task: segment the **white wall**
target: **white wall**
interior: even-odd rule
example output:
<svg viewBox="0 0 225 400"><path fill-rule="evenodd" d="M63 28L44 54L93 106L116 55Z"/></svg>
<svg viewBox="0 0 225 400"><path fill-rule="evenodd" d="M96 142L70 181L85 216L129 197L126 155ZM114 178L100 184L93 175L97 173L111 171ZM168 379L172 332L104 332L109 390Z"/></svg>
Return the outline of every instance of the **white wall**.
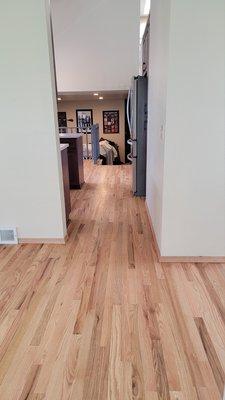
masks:
<svg viewBox="0 0 225 400"><path fill-rule="evenodd" d="M169 40L169 65L167 71L167 83L164 162L163 183L161 187L162 199L162 207L160 211L153 207L154 203L154 180L159 181L158 176L162 163L158 167L156 159L161 159L163 144L158 148L149 146L148 157L153 158L153 164L152 171L148 172L148 203L162 256L225 256L225 100L224 96L225 78L225 59L224 55L225 41L225 3L221 0L214 1L206 0L184 2L179 0L171 0ZM153 0L151 20L163 25L164 20L155 13L157 0ZM153 136L155 142L159 142L160 131L150 125L149 134ZM154 109L154 118L156 118L161 109L157 104L153 105L154 97L149 107ZM151 79L151 86L155 86L156 78L152 74ZM161 234L156 221L161 218ZM163 102L164 95L159 94L159 104ZM155 63L155 68L160 68L159 59ZM153 44L154 35L151 40L150 49ZM154 34L158 34L154 28Z"/></svg>
<svg viewBox="0 0 225 400"><path fill-rule="evenodd" d="M150 70L151 78L149 81L149 91L148 95L149 101L148 135L147 164L147 183L146 187L147 191L146 201L151 215L159 247L161 243L162 211L163 193L164 155L164 143L162 135L162 127L164 127L166 122L166 106L167 84L168 57L169 39L170 13L170 1L158 0L152 2L150 18L150 36L151 40L150 51Z"/></svg>
<svg viewBox="0 0 225 400"><path fill-rule="evenodd" d="M110 90L123 90L129 88L132 75L138 74L139 46L140 0L84 0L51 0L52 10L58 88L58 92L77 91Z"/></svg>
<svg viewBox="0 0 225 400"><path fill-rule="evenodd" d="M49 27L47 23L45 0L22 0L18 2L10 0L1 4L0 29L0 86L1 90L0 103L1 122L0 145L0 179L1 185L0 208L0 226L17 226L19 238L63 238L65 234L65 218L63 192L61 176L61 166L58 142L56 115L56 104L52 60L52 52L49 40Z"/></svg>

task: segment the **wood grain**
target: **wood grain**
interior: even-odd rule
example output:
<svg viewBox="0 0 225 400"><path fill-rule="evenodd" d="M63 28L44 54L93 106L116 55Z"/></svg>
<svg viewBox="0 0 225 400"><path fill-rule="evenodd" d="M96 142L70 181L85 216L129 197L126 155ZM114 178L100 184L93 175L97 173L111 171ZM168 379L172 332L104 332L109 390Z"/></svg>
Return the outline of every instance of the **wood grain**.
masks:
<svg viewBox="0 0 225 400"><path fill-rule="evenodd" d="M0 246L0 400L222 400L225 382L225 265L210 263L165 263L159 262L143 199L131 197L131 166L93 166L88 160L85 164L85 184L80 191L71 191L72 210L66 245L52 244L21 244L14 246Z"/></svg>
<svg viewBox="0 0 225 400"><path fill-rule="evenodd" d="M210 365L212 369L213 374L222 398L224 391L225 374L223 370L215 350L211 339L206 327L203 319L201 318L195 318L195 320L205 351Z"/></svg>

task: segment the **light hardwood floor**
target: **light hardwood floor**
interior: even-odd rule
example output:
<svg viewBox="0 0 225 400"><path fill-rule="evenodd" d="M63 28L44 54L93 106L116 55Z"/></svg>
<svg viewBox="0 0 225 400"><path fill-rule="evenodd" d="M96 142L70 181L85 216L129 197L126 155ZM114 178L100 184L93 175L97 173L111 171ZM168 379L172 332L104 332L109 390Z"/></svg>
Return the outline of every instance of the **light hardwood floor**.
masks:
<svg viewBox="0 0 225 400"><path fill-rule="evenodd" d="M73 211L69 231L70 236L66 245L22 245L0 248L0 400L7 400L205 400L222 400L225 381L225 266L221 264L159 264L156 259L143 199L133 198L130 193L131 173L129 166L94 166L86 162L86 183L82 190L72 192Z"/></svg>

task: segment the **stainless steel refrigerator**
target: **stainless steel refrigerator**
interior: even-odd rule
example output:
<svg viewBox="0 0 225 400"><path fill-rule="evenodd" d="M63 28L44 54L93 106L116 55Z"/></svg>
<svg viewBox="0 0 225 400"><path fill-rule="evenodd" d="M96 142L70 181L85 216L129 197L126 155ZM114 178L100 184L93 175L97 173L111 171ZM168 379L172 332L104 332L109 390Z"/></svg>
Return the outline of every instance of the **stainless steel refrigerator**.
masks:
<svg viewBox="0 0 225 400"><path fill-rule="evenodd" d="M127 103L127 116L130 133L130 139L126 142L131 146L131 150L127 157L132 163L133 178L132 189L135 196L146 196L146 163L147 141L148 101L148 80L147 76L138 76L132 78L132 83L129 91Z"/></svg>

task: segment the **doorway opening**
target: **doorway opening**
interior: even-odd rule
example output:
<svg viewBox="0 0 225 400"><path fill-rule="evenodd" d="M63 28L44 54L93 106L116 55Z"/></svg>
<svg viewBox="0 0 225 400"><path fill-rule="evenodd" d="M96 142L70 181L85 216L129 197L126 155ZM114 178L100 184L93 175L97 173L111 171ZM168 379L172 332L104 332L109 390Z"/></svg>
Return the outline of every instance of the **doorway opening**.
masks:
<svg viewBox="0 0 225 400"><path fill-rule="evenodd" d="M84 160L94 160L94 149L98 147L98 163L102 165L118 165L128 163L127 154L128 127L126 111L126 107L127 91L108 91L100 92L94 91L92 92L62 93L58 93L58 119L60 139L65 139L65 134L77 134L82 135L83 155ZM92 126L98 126L98 136L92 136ZM93 143L96 139L97 143Z"/></svg>

